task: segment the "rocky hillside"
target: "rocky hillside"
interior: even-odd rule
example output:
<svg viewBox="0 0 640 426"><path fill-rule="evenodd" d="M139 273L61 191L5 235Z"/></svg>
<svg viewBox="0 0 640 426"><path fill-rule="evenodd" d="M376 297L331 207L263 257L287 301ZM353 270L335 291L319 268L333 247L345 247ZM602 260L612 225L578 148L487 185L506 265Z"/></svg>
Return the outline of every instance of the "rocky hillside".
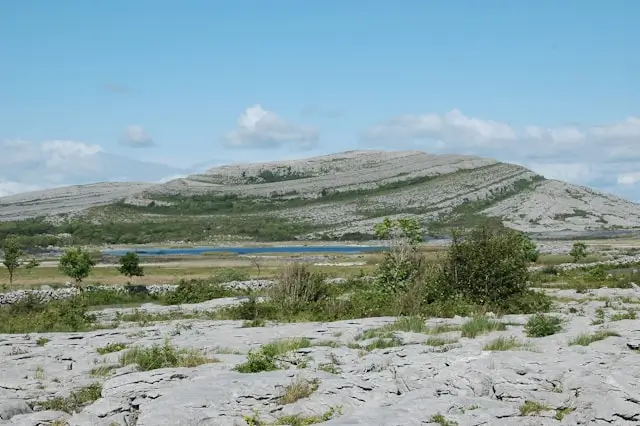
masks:
<svg viewBox="0 0 640 426"><path fill-rule="evenodd" d="M433 155L418 151L351 151L300 160L256 164L230 165L210 169L205 173L174 180L163 184L99 184L27 194L0 199L0 219L7 220L62 213L89 212L93 220L165 220L169 217L212 217L241 216L249 220L254 216L275 221L303 223L307 231L299 234L305 238L370 232L374 223L384 216L416 218L433 229L474 224L488 217L525 232L540 233L628 228L640 227L640 205L612 195L554 180L547 180L524 167L472 156L452 155ZM127 212L118 216L118 208Z"/></svg>

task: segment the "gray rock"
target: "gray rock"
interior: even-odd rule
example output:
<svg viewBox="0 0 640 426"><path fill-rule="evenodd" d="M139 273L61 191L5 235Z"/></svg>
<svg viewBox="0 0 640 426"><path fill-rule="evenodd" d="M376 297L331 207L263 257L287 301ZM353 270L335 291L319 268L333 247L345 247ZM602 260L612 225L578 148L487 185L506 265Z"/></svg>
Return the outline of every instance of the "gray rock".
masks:
<svg viewBox="0 0 640 426"><path fill-rule="evenodd" d="M8 399L0 402L0 419L5 420L9 420L15 416L22 414L27 414L32 412L32 409L28 406L24 400L14 400Z"/></svg>
<svg viewBox="0 0 640 426"><path fill-rule="evenodd" d="M558 313L565 320L563 332L542 338L526 338L523 327L528 316L512 315L496 319L509 323L507 330L471 338L461 338L456 330L442 335L458 342L434 347L424 344L431 335L397 332L400 346L367 351L350 344L362 331L394 322L394 317L374 318L325 323L269 324L265 327L243 328L240 321L187 320L159 322L142 327L128 323L121 328L80 333L43 333L26 340L23 335L1 335L0 391L2 424L38 425L65 417L70 425L136 424L140 426L175 425L246 425L245 416L253 416L270 423L285 415L320 416L334 410L326 425L436 425L437 414L461 425L640 425L640 366L637 359L639 320L610 321L611 315L628 306L594 299L596 295L616 301L632 289L601 289L588 296L567 290L552 290L580 301L581 313ZM191 368L170 368L137 372L134 366L119 367L119 352L99 355L95 349L114 342L132 345L162 344L167 337L174 346L199 349L220 361ZM232 367L245 361L249 351L276 339L310 338L312 346L287 355L287 369L251 374L236 373ZM32 411L29 404L39 411L38 402L87 386L96 381L102 383L101 397L72 416L57 412ZM583 346L568 344L572 338L601 329L604 325L590 325L600 307L605 310L605 327L621 334ZM299 379L318 380L318 388L309 395L287 405L279 402L288 385ZM485 345L498 337L512 337L528 345L508 351L485 351ZM180 310L214 308L237 302L235 298L184 306ZM459 325L466 320L459 317L451 319L431 319L427 323ZM114 366L106 376L90 374L98 366ZM538 406L526 416L521 411L528 401ZM45 346L34 345L37 336L51 339ZM159 313L176 307L152 306ZM65 367L73 362L72 371Z"/></svg>

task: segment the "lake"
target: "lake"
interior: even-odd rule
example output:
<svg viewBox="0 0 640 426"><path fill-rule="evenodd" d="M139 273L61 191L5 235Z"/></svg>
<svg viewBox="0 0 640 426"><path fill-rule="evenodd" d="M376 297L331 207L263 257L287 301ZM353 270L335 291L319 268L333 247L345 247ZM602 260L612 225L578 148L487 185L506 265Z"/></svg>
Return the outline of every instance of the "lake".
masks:
<svg viewBox="0 0 640 426"><path fill-rule="evenodd" d="M240 254L266 254L279 253L294 254L317 253L340 253L351 254L380 251L385 248L382 246L275 246L271 247L198 247L176 248L152 248L121 250L102 250L102 253L106 255L121 256L126 253L132 251L141 256L193 255L200 255L206 253L217 253L222 252Z"/></svg>

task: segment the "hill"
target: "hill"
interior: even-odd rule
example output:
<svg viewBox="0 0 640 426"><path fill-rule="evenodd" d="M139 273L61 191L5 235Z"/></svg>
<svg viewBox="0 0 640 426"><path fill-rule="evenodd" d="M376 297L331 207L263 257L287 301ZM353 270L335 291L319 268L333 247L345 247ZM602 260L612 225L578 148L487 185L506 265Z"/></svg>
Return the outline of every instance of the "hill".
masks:
<svg viewBox="0 0 640 426"><path fill-rule="evenodd" d="M449 227L473 225L487 220L530 233L578 232L640 227L640 205L609 194L555 180L548 180L523 167L474 156L452 155L433 155L418 151L350 151L300 160L215 167L204 173L159 184L93 184L0 198L0 219L13 222L0 224L0 233L19 227L22 233L35 234L28 227L36 227L40 233L68 233L79 240L106 243L138 243L166 241L252 238L264 240L311 239L368 239L374 224L384 216L417 218L434 234L443 234ZM36 216L47 216L20 222L14 221Z"/></svg>

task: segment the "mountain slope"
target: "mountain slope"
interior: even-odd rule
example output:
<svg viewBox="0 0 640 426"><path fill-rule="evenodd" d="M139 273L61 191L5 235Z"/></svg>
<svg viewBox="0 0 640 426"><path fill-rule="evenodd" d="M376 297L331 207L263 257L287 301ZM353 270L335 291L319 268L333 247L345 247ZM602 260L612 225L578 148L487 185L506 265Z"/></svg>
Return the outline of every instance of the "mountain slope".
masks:
<svg viewBox="0 0 640 426"><path fill-rule="evenodd" d="M91 223L128 224L127 234L143 234L143 241L156 241L162 238L192 238L206 239L222 235L241 235L263 239L337 237L371 233L374 224L384 216L417 218L436 234L451 226L468 226L490 219L522 231L540 233L640 227L640 205L615 196L558 181L548 180L523 167L472 156L452 155L432 155L417 151L351 151L300 160L215 167L204 173L159 184L133 184L106 191L101 185L84 186L85 195L78 189L70 209L51 208L52 201L37 200L36 194L23 194L21 199L0 199L0 219L15 218L19 207L29 204L22 216L82 210ZM129 227L136 223L145 225L146 229ZM114 241L123 242L119 236Z"/></svg>

